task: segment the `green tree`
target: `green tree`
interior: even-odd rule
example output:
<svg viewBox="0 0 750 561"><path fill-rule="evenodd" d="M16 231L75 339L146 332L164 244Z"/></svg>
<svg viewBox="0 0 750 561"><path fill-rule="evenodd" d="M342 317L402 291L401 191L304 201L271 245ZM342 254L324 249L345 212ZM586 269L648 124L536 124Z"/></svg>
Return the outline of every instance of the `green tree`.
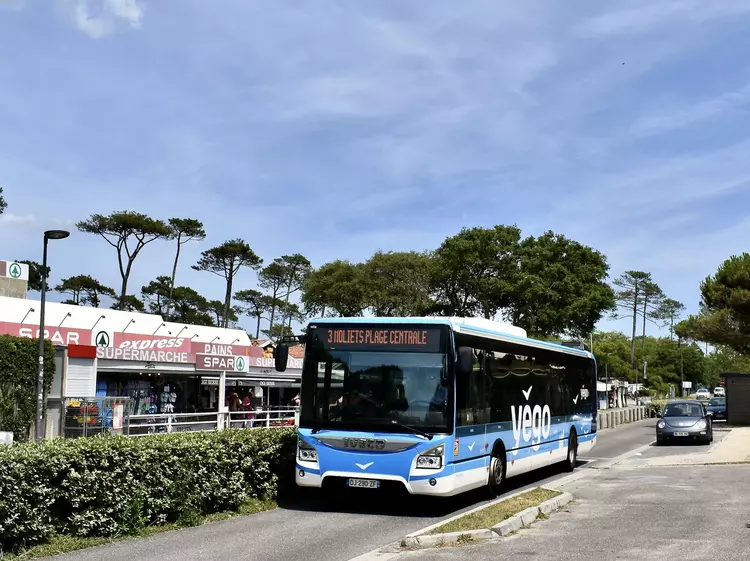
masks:
<svg viewBox="0 0 750 561"><path fill-rule="evenodd" d="M660 317L661 311L665 296L661 288L654 282L646 282L641 287L641 296L640 311L642 318L642 345L645 349L646 327L647 321L655 322Z"/></svg>
<svg viewBox="0 0 750 561"><path fill-rule="evenodd" d="M630 355L630 340L625 334L618 332L598 332L594 334L594 341L595 355L598 367L598 379L605 380L608 376L609 380L618 379L633 380L633 372L629 365Z"/></svg>
<svg viewBox="0 0 750 561"><path fill-rule="evenodd" d="M7 207L7 203L4 198L3 195L3 189L4 188L0 187L0 215L4 213L4 212Z"/></svg>
<svg viewBox="0 0 750 561"><path fill-rule="evenodd" d="M248 289L239 291L234 295L234 299L240 302L240 313L247 315L255 319L256 323L255 339L260 338L260 329L261 321L270 308L270 303L269 298L258 290Z"/></svg>
<svg viewBox="0 0 750 561"><path fill-rule="evenodd" d="M291 296L301 290L304 282L312 271L312 266L309 260L304 256L298 253L291 255L282 255L281 262L285 268L287 273L285 286L286 290L285 303L289 304ZM292 316L288 315L288 327L291 327Z"/></svg>
<svg viewBox="0 0 750 561"><path fill-rule="evenodd" d="M41 264L37 262L29 260L19 260L16 262L28 265L29 269L29 274L28 289L32 291L41 292L43 281L42 273L43 275L43 268ZM49 279L50 268L46 267L46 275ZM46 291L48 292L53 289L48 285Z"/></svg>
<svg viewBox="0 0 750 561"><path fill-rule="evenodd" d="M716 346L712 354L705 358L706 368L706 374L704 380L708 388L712 388L719 385L720 377L721 373L746 373L750 374L750 356L738 352L727 346Z"/></svg>
<svg viewBox="0 0 750 561"><path fill-rule="evenodd" d="M367 307L366 284L364 273L364 267L360 264L355 264L342 260L337 260L326 264L310 273L303 286L302 302L308 315L353 317L362 316L364 311Z"/></svg>
<svg viewBox="0 0 750 561"><path fill-rule="evenodd" d="M637 324L641 304L645 287L650 283L652 283L651 274L646 272L630 270L624 273L614 281L615 288L615 296L616 304L619 309L613 314L616 319L622 319L627 318L632 319L631 350L630 365L631 369L635 369L635 347Z"/></svg>
<svg viewBox="0 0 750 561"><path fill-rule="evenodd" d="M65 294L69 294L72 297L64 303L78 305L88 305L98 308L101 304L101 296L107 296L113 299L117 297L115 290L104 285L89 275L76 275L62 280L60 284L55 287L55 291Z"/></svg>
<svg viewBox="0 0 750 561"><path fill-rule="evenodd" d="M167 319L169 313L169 309L171 286L171 280L169 276L161 275L147 285L142 287L141 293L143 299L151 313L159 315Z"/></svg>
<svg viewBox="0 0 750 561"><path fill-rule="evenodd" d="M270 306L269 311L269 326L268 330L273 330L276 317L276 310L285 302L279 298L283 293L289 277L289 271L286 265L281 258L276 258L274 261L261 270L258 276L258 282L260 287L266 291Z"/></svg>
<svg viewBox="0 0 750 561"><path fill-rule="evenodd" d="M546 336L558 334L567 334L577 337L585 337L592 333L595 325L605 312L615 309L615 293L606 281L609 268L605 256L591 248L553 232L549 231L536 238L529 236L520 243L520 263L519 276L514 296L508 304L509 310L506 314L513 323L537 336Z"/></svg>
<svg viewBox="0 0 750 561"><path fill-rule="evenodd" d="M173 322L207 326L216 326L220 323L214 320L211 302L191 288L182 286L178 286L172 289L172 297L168 299L169 313L167 319Z"/></svg>
<svg viewBox="0 0 750 561"><path fill-rule="evenodd" d="M108 215L94 214L88 220L77 222L76 227L82 232L95 234L101 237L117 251L119 270L122 279L118 302L114 309L126 310L127 287L134 261L146 245L156 240L169 238L171 232L170 227L161 220L154 219L146 215L132 211L118 211Z"/></svg>
<svg viewBox="0 0 750 561"><path fill-rule="evenodd" d="M293 302L288 302L282 301L279 307L278 312L283 324L289 331L293 331L291 326L293 322L304 322L304 315L301 310L299 305ZM284 332L284 337L288 333Z"/></svg>
<svg viewBox="0 0 750 561"><path fill-rule="evenodd" d="M237 307L231 305L227 313L227 311L224 303L219 300L212 300L208 302L208 311L214 319L216 327L232 327L239 319L238 314L241 310Z"/></svg>
<svg viewBox="0 0 750 561"><path fill-rule="evenodd" d="M169 238L176 241L176 250L170 282L170 299L175 286L175 282L178 264L182 246L183 245L192 241L201 241L206 238L206 234L203 223L196 219L171 218L168 225L170 230Z"/></svg>
<svg viewBox="0 0 750 561"><path fill-rule="evenodd" d="M490 320L500 311L509 308L515 301L519 289L520 229L515 226L498 226L490 228L463 228L459 234L447 238L434 253L431 280L432 287L437 299L437 311L447 315L471 316L477 313Z"/></svg>
<svg viewBox="0 0 750 561"><path fill-rule="evenodd" d="M112 305L111 309L123 310L124 311L144 313L146 310L145 304L135 295L126 295L124 299L121 298Z"/></svg>
<svg viewBox="0 0 750 561"><path fill-rule="evenodd" d="M664 325L669 327L670 333L670 339L674 339L675 326L679 321L686 308L681 302L670 298L665 298L662 302L660 308L657 313L657 318L664 321Z"/></svg>
<svg viewBox="0 0 750 561"><path fill-rule="evenodd" d="M427 253L407 252L387 252L377 251L363 266L363 273L366 280L366 303L375 316L421 316L434 307L434 302L431 298L431 258Z"/></svg>
<svg viewBox="0 0 750 561"><path fill-rule="evenodd" d="M246 267L256 270L260 268L262 260L243 239L232 239L218 246L202 252L201 257L197 264L192 266L193 270L210 272L225 279L226 285L222 322L221 327L227 327L232 313L231 306L233 282L235 277L242 267Z"/></svg>
<svg viewBox="0 0 750 561"><path fill-rule="evenodd" d="M744 253L739 256L732 256L721 264L715 275L707 277L701 284L701 305L699 314L690 316L678 326L683 335L715 345L728 347L742 354L750 354L750 254Z"/></svg>
<svg viewBox="0 0 750 561"><path fill-rule="evenodd" d="M277 341L284 337L291 337L294 335L294 331L290 327L284 323L280 323L275 325L269 329L263 330L263 334L269 339L273 341Z"/></svg>

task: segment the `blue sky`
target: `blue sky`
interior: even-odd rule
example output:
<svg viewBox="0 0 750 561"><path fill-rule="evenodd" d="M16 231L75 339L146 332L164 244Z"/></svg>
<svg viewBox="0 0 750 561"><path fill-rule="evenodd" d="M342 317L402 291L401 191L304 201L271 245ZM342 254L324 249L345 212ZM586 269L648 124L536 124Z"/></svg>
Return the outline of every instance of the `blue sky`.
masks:
<svg viewBox="0 0 750 561"><path fill-rule="evenodd" d="M267 262L283 253L302 252L317 265L336 258L363 260L376 250L431 249L465 225L517 224L528 235L552 229L605 252L614 277L626 269L650 270L665 291L695 311L699 300L698 283L728 256L748 249L750 186L750 1L702 0L521 2L417 0L344 1L156 0L0 0L0 181L10 207L0 219L0 258L41 260L41 231L67 225L96 212L130 209L161 217L195 217L204 221L210 237L186 249L177 280L210 297L222 298L222 282L215 276L190 270L202 250L232 237L244 237ZM117 287L115 252L100 239L75 232L68 240L56 242L50 258L54 279L84 272ZM173 248L153 244L137 259L130 292L167 271ZM236 288L253 286L254 274L242 273ZM627 326L605 320L601 328Z"/></svg>

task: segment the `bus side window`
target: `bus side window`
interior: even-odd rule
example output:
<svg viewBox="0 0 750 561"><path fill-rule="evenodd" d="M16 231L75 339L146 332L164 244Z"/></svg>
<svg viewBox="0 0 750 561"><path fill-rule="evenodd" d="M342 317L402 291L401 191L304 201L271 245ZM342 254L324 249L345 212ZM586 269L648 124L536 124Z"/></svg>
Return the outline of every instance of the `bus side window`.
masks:
<svg viewBox="0 0 750 561"><path fill-rule="evenodd" d="M474 425L486 422L484 412L484 365L485 361L482 354L482 359L475 362L474 368L470 374L463 377L459 377L456 381L456 397L457 425L462 426L467 426Z"/></svg>

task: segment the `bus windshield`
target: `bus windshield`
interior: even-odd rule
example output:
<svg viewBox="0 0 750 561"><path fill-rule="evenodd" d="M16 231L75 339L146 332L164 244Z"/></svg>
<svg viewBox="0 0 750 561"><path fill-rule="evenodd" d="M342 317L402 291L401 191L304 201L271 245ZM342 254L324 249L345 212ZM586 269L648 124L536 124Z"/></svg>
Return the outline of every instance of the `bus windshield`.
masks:
<svg viewBox="0 0 750 561"><path fill-rule="evenodd" d="M325 350L319 348L306 361L302 385L315 385L310 407L303 407L301 426L322 426L368 430L403 430L403 424L431 432L448 432L452 416L446 373L446 354L438 352L406 352Z"/></svg>

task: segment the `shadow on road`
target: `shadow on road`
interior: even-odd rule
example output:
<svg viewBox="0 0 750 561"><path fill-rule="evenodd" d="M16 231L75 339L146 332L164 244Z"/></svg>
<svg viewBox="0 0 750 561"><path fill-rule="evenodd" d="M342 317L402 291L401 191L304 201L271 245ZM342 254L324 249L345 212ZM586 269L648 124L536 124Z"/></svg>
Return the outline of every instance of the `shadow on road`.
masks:
<svg viewBox="0 0 750 561"><path fill-rule="evenodd" d="M484 489L467 492L457 496L445 498L409 495L405 490L398 493L367 490L322 491L318 489L308 489L296 488L294 494L279 498L278 502L279 508L295 511L333 512L355 514L365 514L405 517L434 517L438 518L479 505L489 500L487 493ZM508 479L504 486L504 494L516 492L524 487L535 484L541 484L548 478L561 474L564 470L562 464L541 469ZM577 469L584 468L587 462L579 461Z"/></svg>

